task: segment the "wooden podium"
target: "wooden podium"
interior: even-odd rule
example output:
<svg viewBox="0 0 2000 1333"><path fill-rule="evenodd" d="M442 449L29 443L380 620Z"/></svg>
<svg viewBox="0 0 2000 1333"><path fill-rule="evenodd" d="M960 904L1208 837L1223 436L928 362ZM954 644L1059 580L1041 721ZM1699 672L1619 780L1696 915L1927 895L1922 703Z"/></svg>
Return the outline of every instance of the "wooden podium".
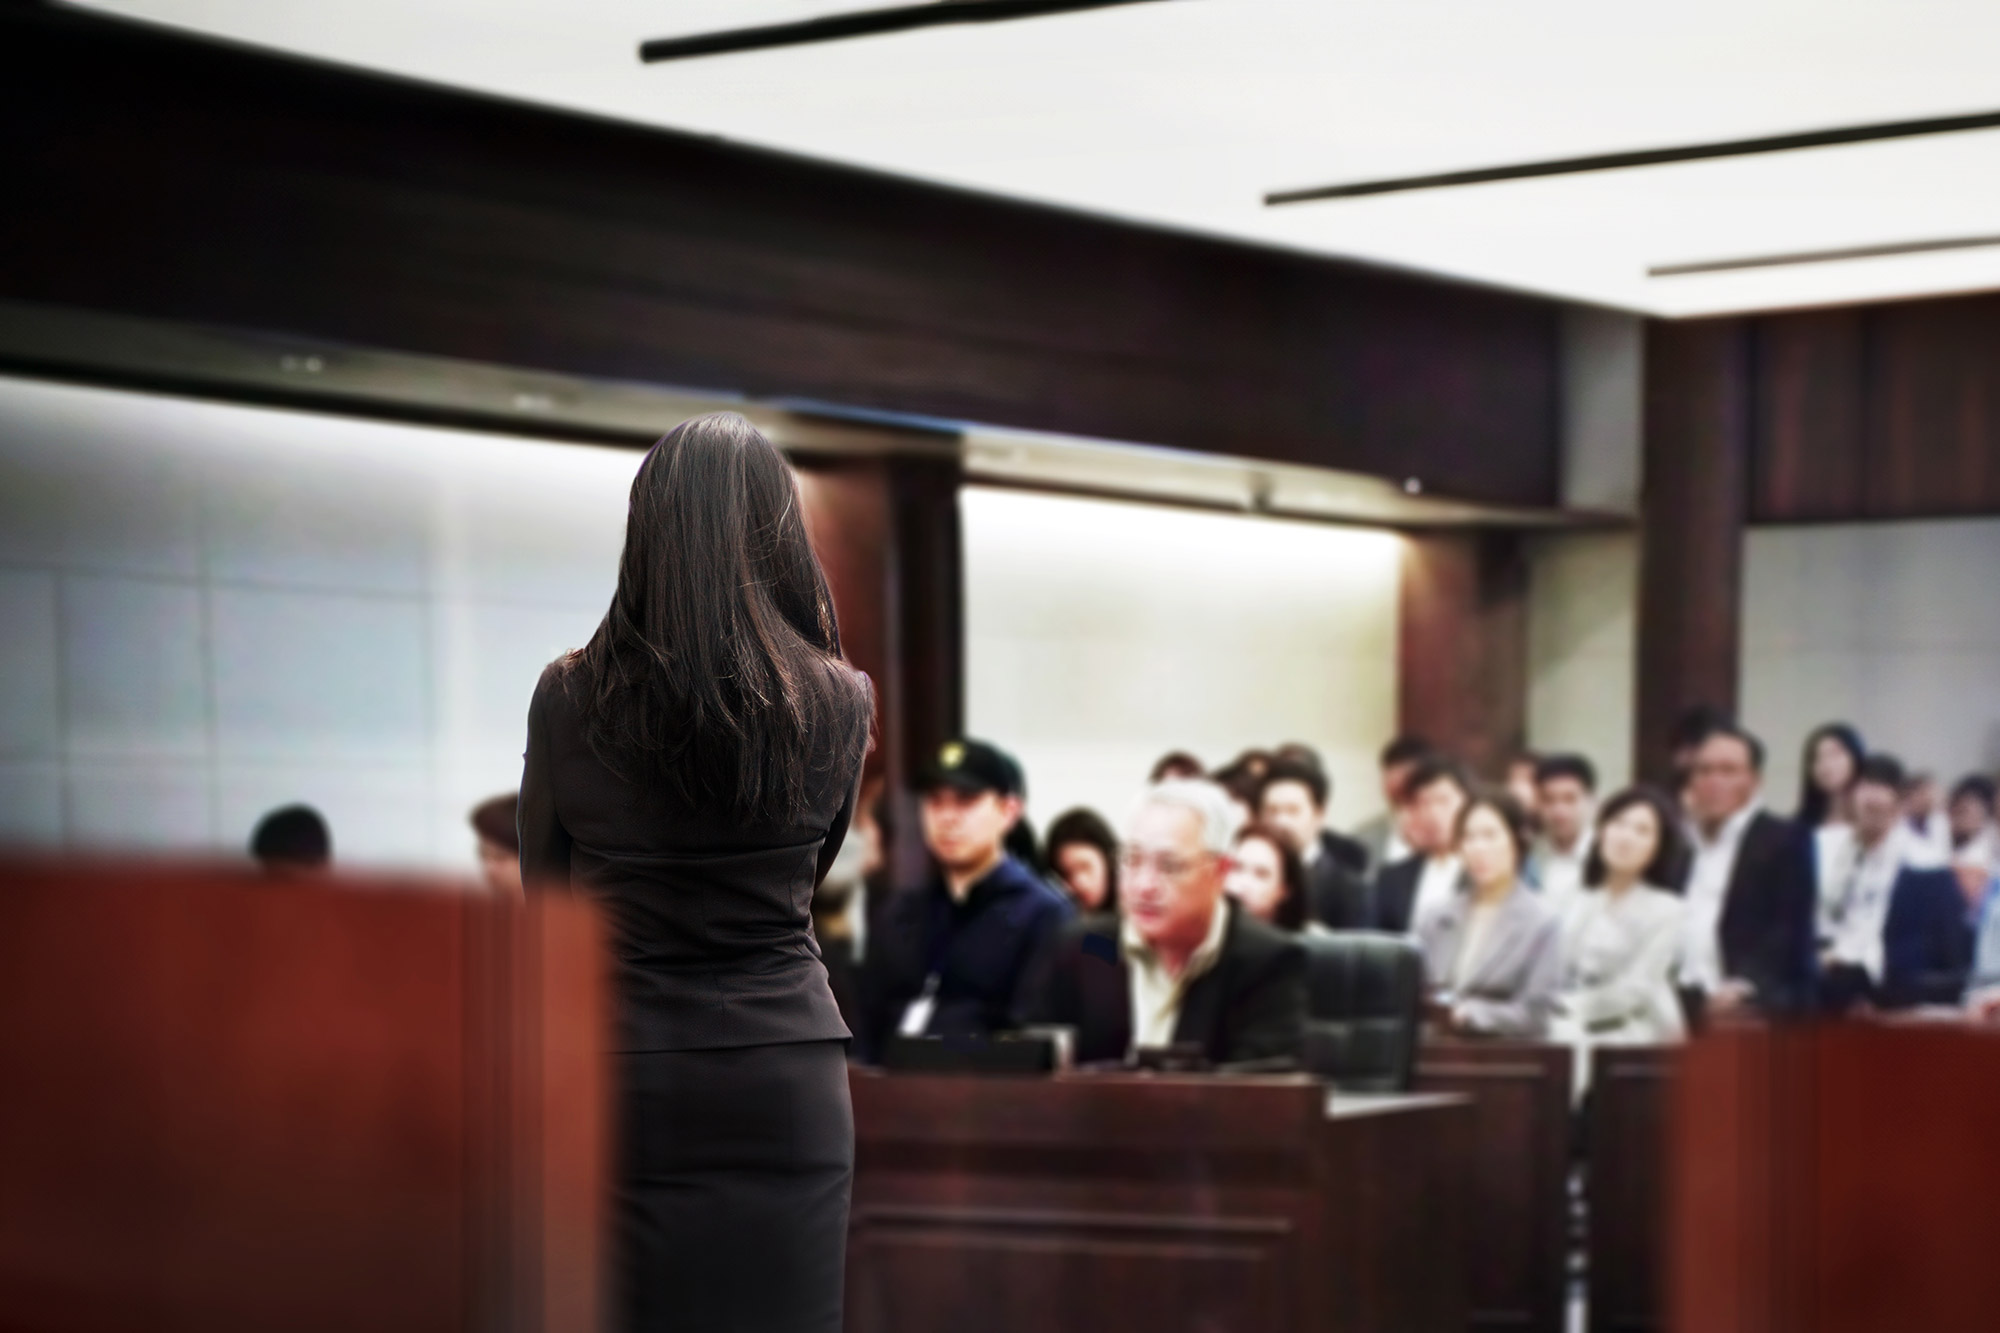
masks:
<svg viewBox="0 0 2000 1333"><path fill-rule="evenodd" d="M0 869L0 1326L52 1330L576 1330L600 1326L605 1245L607 995L595 916L572 899L507 903L430 885L262 879L225 870L15 865Z"/></svg>
<svg viewBox="0 0 2000 1333"><path fill-rule="evenodd" d="M1995 1260L1996 1218L2000 1218L2000 1033L1952 1027L1851 1023L1811 1029L1731 1032L1706 1037L1683 1053L1675 1113L1673 1328L1689 1333L1987 1333L2000 1327L2000 1263Z"/></svg>

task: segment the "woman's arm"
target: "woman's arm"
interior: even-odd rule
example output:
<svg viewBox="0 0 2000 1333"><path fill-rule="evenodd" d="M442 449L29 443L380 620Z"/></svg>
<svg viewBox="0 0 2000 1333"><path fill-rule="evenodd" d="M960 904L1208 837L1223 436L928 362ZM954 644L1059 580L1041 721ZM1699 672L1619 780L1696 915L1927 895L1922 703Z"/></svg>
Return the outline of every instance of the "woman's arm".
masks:
<svg viewBox="0 0 2000 1333"><path fill-rule="evenodd" d="M1537 1038L1545 1035L1559 985L1561 973L1560 928L1551 917L1538 932L1531 957L1516 993L1507 997L1469 997L1458 1000L1453 1009L1454 1024L1467 1031L1488 1035Z"/></svg>
<svg viewBox="0 0 2000 1333"><path fill-rule="evenodd" d="M1662 912L1635 951L1614 974L1596 985L1576 988L1565 998L1569 1008L1585 1027L1650 1017L1661 1003L1662 996L1672 999L1670 975L1679 947L1682 904L1676 899L1671 912Z"/></svg>
<svg viewBox="0 0 2000 1333"><path fill-rule="evenodd" d="M570 888L571 839L557 815L549 766L550 756L543 694L547 679L546 675L531 698L518 819L522 881L528 889Z"/></svg>

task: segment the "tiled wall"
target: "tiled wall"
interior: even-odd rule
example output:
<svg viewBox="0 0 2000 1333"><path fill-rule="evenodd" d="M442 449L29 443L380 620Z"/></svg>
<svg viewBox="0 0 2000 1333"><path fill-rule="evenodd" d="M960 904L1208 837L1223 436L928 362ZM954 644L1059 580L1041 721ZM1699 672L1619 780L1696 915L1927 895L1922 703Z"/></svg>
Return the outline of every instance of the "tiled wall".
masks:
<svg viewBox="0 0 2000 1333"><path fill-rule="evenodd" d="M1040 826L1071 805L1090 805L1116 821L1123 816L1155 759L1171 748L1185 748L1218 765L1244 748L1300 739L1320 749L1335 778L1334 818L1345 825L1381 807L1374 757L1396 721L1396 623L1402 539L1383 532L969 487L963 496L969 728L1017 753L1028 772L1031 816Z"/></svg>
<svg viewBox="0 0 2000 1333"><path fill-rule="evenodd" d="M94 848L241 849L261 812L300 799L325 811L343 862L471 868L467 807L518 782L526 702L542 664L588 637L609 599L636 453L0 378L0 790L0 840Z"/></svg>

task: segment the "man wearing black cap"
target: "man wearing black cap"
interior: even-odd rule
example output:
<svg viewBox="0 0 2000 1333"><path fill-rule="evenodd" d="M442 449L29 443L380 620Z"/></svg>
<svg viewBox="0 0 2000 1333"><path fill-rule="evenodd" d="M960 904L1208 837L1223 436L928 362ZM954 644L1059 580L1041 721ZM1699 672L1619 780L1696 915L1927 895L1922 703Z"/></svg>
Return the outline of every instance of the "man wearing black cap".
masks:
<svg viewBox="0 0 2000 1333"><path fill-rule="evenodd" d="M1008 754L985 742L967 739L946 743L918 779L924 839L936 865L936 875L923 889L898 895L886 909L878 942L867 962L868 1021L858 1040L862 1059L878 1060L892 1035L957 1037L986 1035L1010 1025L1037 951L1072 915L1068 901L1029 868L1006 853L1003 841L1022 814L1025 783L1019 766Z"/></svg>

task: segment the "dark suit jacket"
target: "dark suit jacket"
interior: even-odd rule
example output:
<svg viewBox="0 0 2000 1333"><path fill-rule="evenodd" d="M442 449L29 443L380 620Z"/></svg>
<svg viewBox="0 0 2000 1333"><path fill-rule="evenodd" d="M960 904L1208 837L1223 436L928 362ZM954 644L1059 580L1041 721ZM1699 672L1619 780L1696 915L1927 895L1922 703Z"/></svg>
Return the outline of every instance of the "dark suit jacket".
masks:
<svg viewBox="0 0 2000 1333"><path fill-rule="evenodd" d="M1377 874L1369 898L1364 928L1393 933L1405 933L1410 930L1412 913L1426 858L1419 853L1383 866Z"/></svg>
<svg viewBox="0 0 2000 1333"><path fill-rule="evenodd" d="M1175 1043L1197 1043L1212 1064L1299 1057L1305 1018L1305 951L1296 938L1243 912L1234 900L1225 900L1229 918L1216 964L1188 987L1173 1036ZM1023 1021L1067 1025L1077 1028L1075 1058L1080 1062L1124 1060L1133 1037L1128 968L1118 949L1119 923L1114 916L1091 916L1075 920L1060 936L1038 970L1038 983Z"/></svg>
<svg viewBox="0 0 2000 1333"><path fill-rule="evenodd" d="M1323 844L1321 853L1307 872L1307 909L1310 917L1335 930L1367 929L1370 924L1369 902L1366 883L1359 872L1340 857L1332 846Z"/></svg>
<svg viewBox="0 0 2000 1333"><path fill-rule="evenodd" d="M1353 876L1365 880L1371 858L1370 853L1366 845L1357 839L1349 837L1332 830L1324 830L1321 835L1322 850Z"/></svg>
<svg viewBox="0 0 2000 1333"><path fill-rule="evenodd" d="M1904 1008L1927 1004L1958 1005L1972 963L1973 931L1954 871L1949 868L1928 869L1904 868L1893 885L1884 931L1884 968L1877 999L1884 1008Z"/></svg>
<svg viewBox="0 0 2000 1333"><path fill-rule="evenodd" d="M1815 930L1816 883L1810 831L1798 824L1760 811L1745 829L1727 887L1718 932L1724 974L1753 984L1758 1008L1775 1015L1805 1014L1813 1010L1816 967Z"/></svg>

